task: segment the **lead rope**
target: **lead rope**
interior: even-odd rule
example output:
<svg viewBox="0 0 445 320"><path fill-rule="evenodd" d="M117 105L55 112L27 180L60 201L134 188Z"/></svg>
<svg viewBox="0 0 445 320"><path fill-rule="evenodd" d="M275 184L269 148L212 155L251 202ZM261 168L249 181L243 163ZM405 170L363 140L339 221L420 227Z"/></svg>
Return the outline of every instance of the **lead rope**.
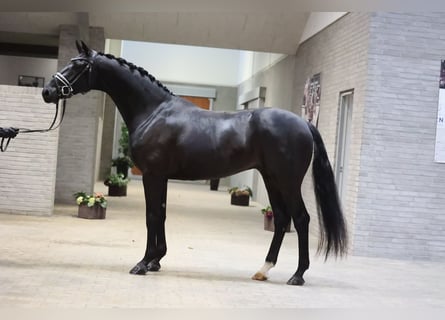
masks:
<svg viewBox="0 0 445 320"><path fill-rule="evenodd" d="M0 127L0 138L1 136L0 151L4 153L7 149L11 140L16 137L18 133L43 133L51 131L57 129L61 124L63 120L65 114L66 104L66 99L63 99L61 116L58 124L55 126L56 122L59 112L59 102L56 103L56 110L54 118L50 126L46 129L38 129L16 128L13 127L5 128Z"/></svg>

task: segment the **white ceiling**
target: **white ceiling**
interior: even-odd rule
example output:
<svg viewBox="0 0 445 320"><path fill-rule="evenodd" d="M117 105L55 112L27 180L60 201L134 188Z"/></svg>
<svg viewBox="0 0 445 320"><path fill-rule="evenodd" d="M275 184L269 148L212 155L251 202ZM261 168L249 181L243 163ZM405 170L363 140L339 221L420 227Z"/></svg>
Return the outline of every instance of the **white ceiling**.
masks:
<svg viewBox="0 0 445 320"><path fill-rule="evenodd" d="M285 6L276 11L272 8L268 11L239 5L242 11L237 10L236 2L228 1L226 9L222 4L218 11L193 10L193 6L177 5L178 10L171 9L154 12L118 12L103 10L93 10L87 13L63 12L0 12L0 41L21 43L42 44L57 43L59 24L73 24L105 27L105 38L165 43L194 45L212 47L281 53L288 54L295 54L309 16L310 12L299 12L293 7L288 10ZM118 6L122 1L109 0L107 4ZM179 0L175 0L179 4L184 3ZM159 6L161 2L155 1Z"/></svg>

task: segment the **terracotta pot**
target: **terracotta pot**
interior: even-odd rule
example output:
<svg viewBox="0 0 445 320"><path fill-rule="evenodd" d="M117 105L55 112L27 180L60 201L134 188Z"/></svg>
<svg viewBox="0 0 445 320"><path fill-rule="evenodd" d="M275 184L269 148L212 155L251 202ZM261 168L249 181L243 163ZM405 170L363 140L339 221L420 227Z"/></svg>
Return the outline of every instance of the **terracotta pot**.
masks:
<svg viewBox="0 0 445 320"><path fill-rule="evenodd" d="M105 219L106 215L106 208L102 208L102 207L98 205L94 205L93 207L88 207L87 205L83 204L78 206L78 216L79 218L92 219Z"/></svg>
<svg viewBox="0 0 445 320"><path fill-rule="evenodd" d="M237 195L234 193L232 193L231 196L231 203L232 205L245 206L249 206L250 195Z"/></svg>

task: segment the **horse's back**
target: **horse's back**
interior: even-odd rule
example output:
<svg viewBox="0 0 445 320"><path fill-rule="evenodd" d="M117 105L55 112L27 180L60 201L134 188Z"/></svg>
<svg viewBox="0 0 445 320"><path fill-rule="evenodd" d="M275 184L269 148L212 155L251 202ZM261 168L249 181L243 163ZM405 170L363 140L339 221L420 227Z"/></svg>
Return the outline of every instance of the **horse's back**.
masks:
<svg viewBox="0 0 445 320"><path fill-rule="evenodd" d="M138 145L133 145L136 164L145 172L154 172L165 175L170 178L190 180L216 178L232 175L241 171L254 168L271 173L276 170L287 171L292 175L293 165L305 166L312 154L312 137L306 122L296 115L288 111L270 108L257 109L234 112L215 112L203 110L184 101L179 100L158 114L157 118L141 130L142 135L138 139Z"/></svg>

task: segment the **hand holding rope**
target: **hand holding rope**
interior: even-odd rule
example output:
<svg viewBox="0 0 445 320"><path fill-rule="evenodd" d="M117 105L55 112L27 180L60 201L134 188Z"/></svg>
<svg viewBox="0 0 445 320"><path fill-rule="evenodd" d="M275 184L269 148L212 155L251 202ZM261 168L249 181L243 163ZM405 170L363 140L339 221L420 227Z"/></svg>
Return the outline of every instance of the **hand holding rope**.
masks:
<svg viewBox="0 0 445 320"><path fill-rule="evenodd" d="M65 112L66 104L66 99L64 99L62 106L62 111L59 123L55 126L59 111L59 103L57 102L56 106L56 110L54 118L50 126L46 129L37 129L15 128L14 127L4 128L0 127L0 136L1 140L0 145L0 151L5 153L11 140L15 138L19 132L22 133L38 133L36 132L42 133L49 132L49 131L57 129L60 125L62 123Z"/></svg>
<svg viewBox="0 0 445 320"><path fill-rule="evenodd" d="M0 151L2 152L6 151L11 139L15 138L19 131L19 129L11 127L9 128L1 128L0 126L0 138L1 136Z"/></svg>

